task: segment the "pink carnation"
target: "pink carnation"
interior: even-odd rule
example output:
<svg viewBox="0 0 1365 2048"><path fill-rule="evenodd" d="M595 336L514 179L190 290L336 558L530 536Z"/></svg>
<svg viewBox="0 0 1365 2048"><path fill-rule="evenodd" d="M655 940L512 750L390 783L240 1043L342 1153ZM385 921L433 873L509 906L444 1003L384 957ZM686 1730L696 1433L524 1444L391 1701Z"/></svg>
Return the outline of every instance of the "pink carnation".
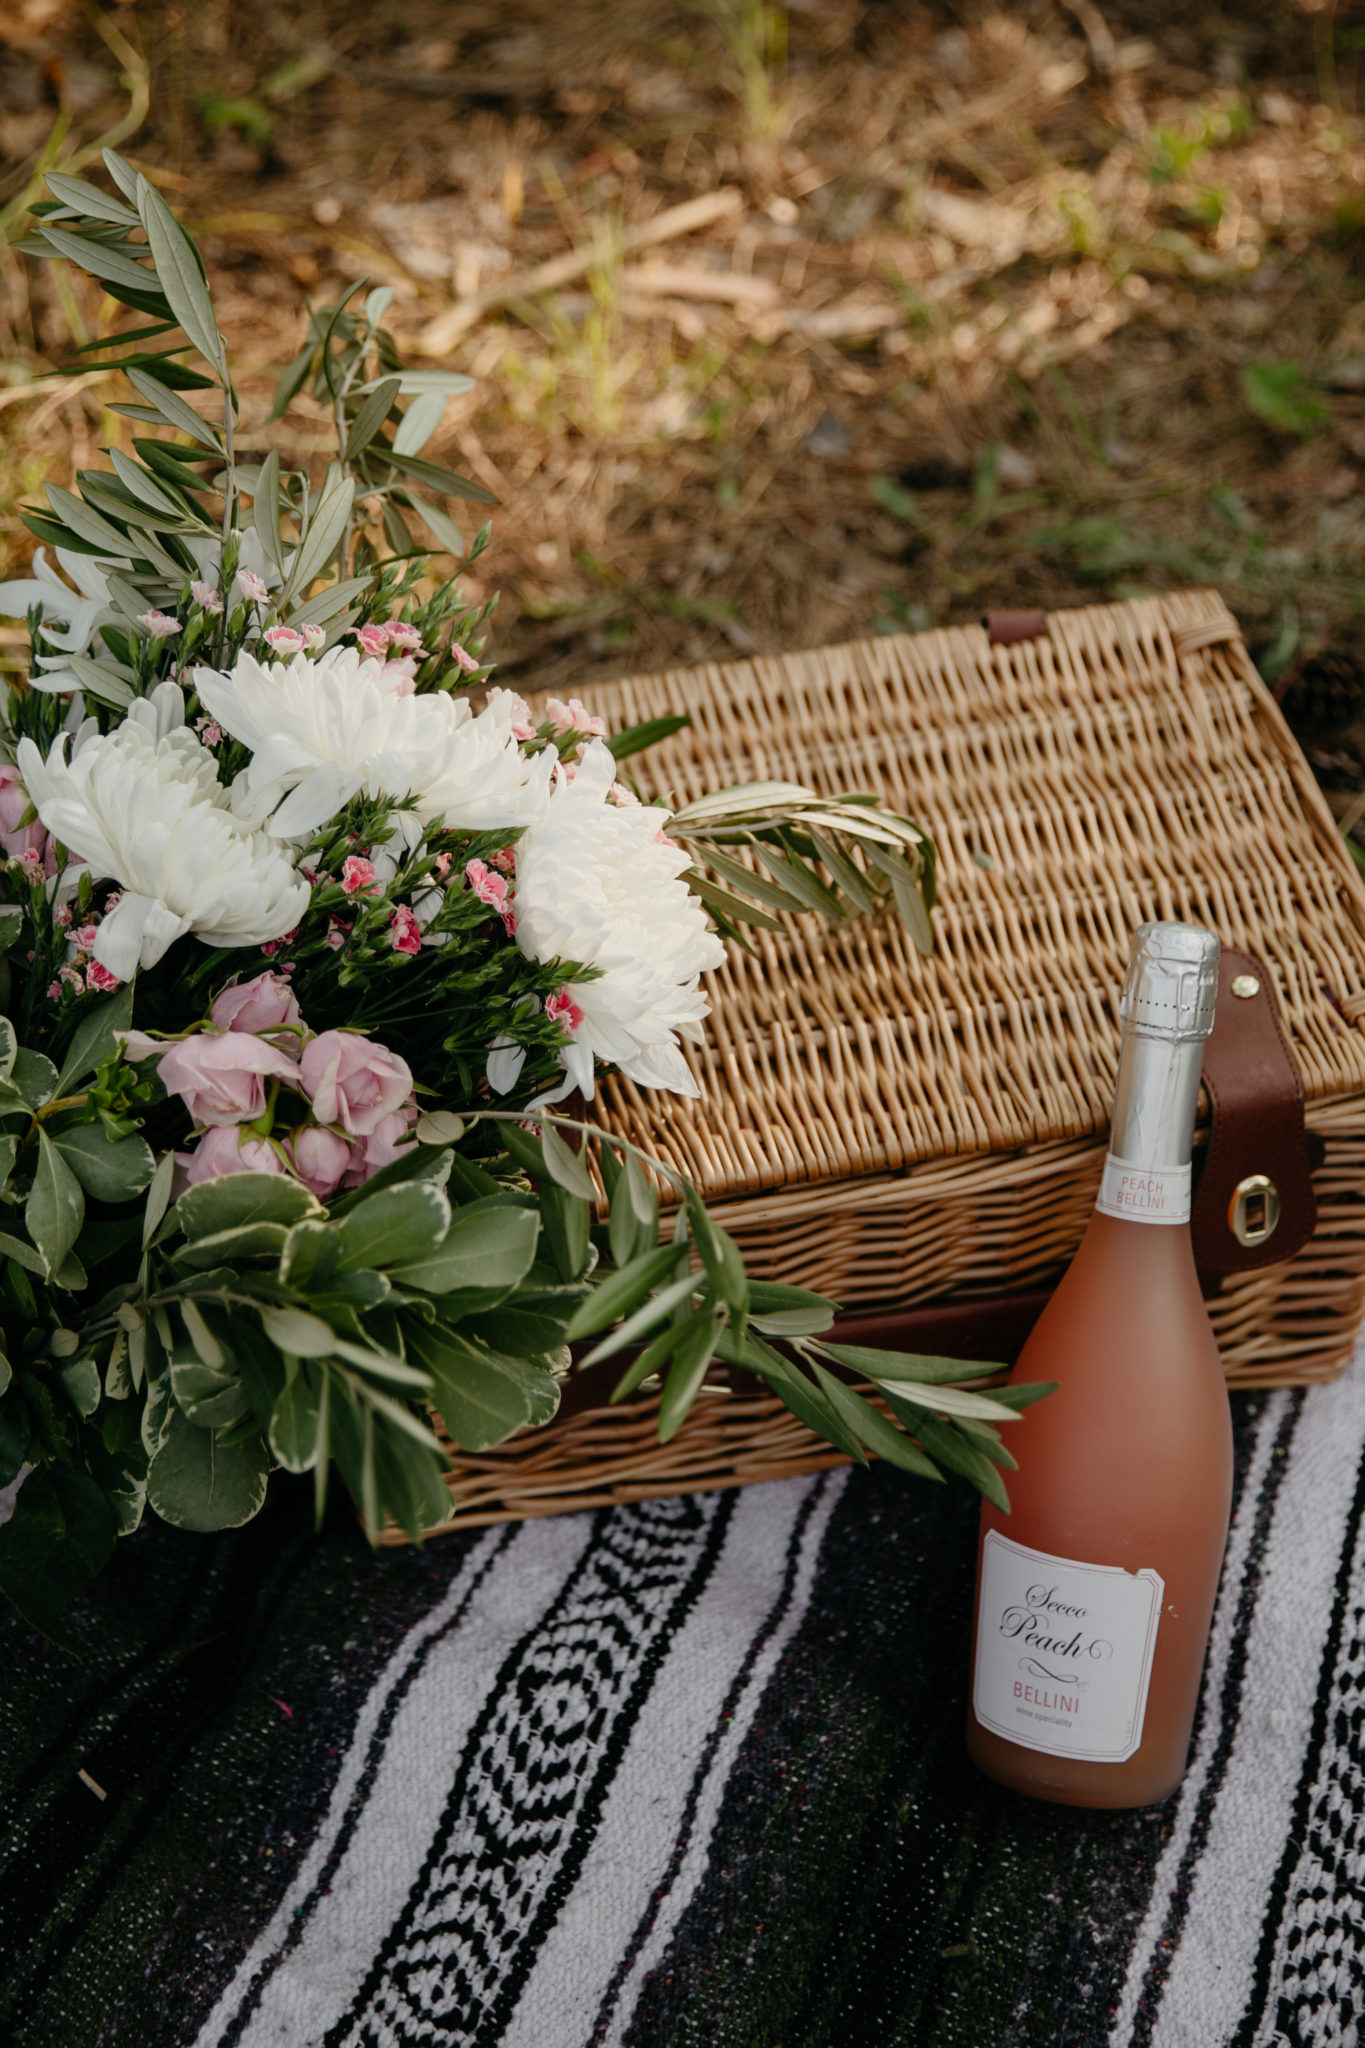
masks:
<svg viewBox="0 0 1365 2048"><path fill-rule="evenodd" d="M268 957L275 957L298 937L298 928L297 926L279 938L263 943L259 951Z"/></svg>
<svg viewBox="0 0 1365 2048"><path fill-rule="evenodd" d="M182 630L180 621L172 615L153 609L137 616L135 623L140 626L149 637L158 640L164 640L177 634Z"/></svg>
<svg viewBox="0 0 1365 2048"><path fill-rule="evenodd" d="M565 986L546 1002L546 1014L553 1021L561 1023L568 1032L576 1031L583 1021L584 1012L574 1001L569 989Z"/></svg>
<svg viewBox="0 0 1365 2048"><path fill-rule="evenodd" d="M528 705L518 693L506 691L498 685L488 690L489 701L505 696L510 699L511 729L512 736L520 742L525 742L535 737L537 728Z"/></svg>
<svg viewBox="0 0 1365 2048"><path fill-rule="evenodd" d="M386 655L389 642L387 629L383 624L373 623L354 630L354 636L358 644L365 654L374 658L381 659Z"/></svg>
<svg viewBox="0 0 1365 2048"><path fill-rule="evenodd" d="M480 666L479 659L457 642L451 642L450 653L457 666L466 674L474 674Z"/></svg>
<svg viewBox="0 0 1365 2048"><path fill-rule="evenodd" d="M120 980L98 961L92 960L86 968L86 980L88 988L93 992L106 993L113 992L121 986Z"/></svg>
<svg viewBox="0 0 1365 2048"><path fill-rule="evenodd" d="M303 1087L310 1097L318 1123L338 1125L348 1134L365 1137L376 1131L381 1122L408 1101L414 1080L406 1062L387 1048L373 1043L360 1034L332 1029L319 1034L304 1048L299 1069Z"/></svg>
<svg viewBox="0 0 1365 2048"><path fill-rule="evenodd" d="M254 1035L301 1022L299 1005L287 981L269 969L245 983L236 984L223 990L212 1002L209 1015L213 1024L223 1030Z"/></svg>
<svg viewBox="0 0 1365 2048"><path fill-rule="evenodd" d="M268 646L277 654L290 656L300 653L306 644L302 632L285 625L276 625L265 630L262 637Z"/></svg>
<svg viewBox="0 0 1365 2048"><path fill-rule="evenodd" d="M571 698L566 704L558 698L550 697L545 700L546 714L553 724L556 735L572 730L588 735L604 736L607 730L605 721L591 714L578 698Z"/></svg>
<svg viewBox="0 0 1365 2048"><path fill-rule="evenodd" d="M478 899L502 912L506 909L508 894L508 883L504 876L494 872L481 861L475 859L468 862L465 869L465 875L474 893Z"/></svg>
<svg viewBox="0 0 1365 2048"><path fill-rule="evenodd" d="M406 905L396 906L390 925L392 948L406 954L416 954L421 949L421 927L413 910Z"/></svg>
<svg viewBox="0 0 1365 2048"><path fill-rule="evenodd" d="M227 1175L250 1172L283 1175L286 1169L275 1148L269 1141L228 1126L218 1126L207 1131L190 1155L177 1155L178 1159L187 1158L185 1177L186 1185L195 1185Z"/></svg>
<svg viewBox="0 0 1365 2048"><path fill-rule="evenodd" d="M343 862L341 874L341 885L345 894L352 895L362 892L370 893L375 883L375 868L370 860L361 856L349 856Z"/></svg>
<svg viewBox="0 0 1365 2048"><path fill-rule="evenodd" d="M327 635L322 625L308 624L298 629L301 634L305 649L310 652L316 652L324 647Z"/></svg>
<svg viewBox="0 0 1365 2048"><path fill-rule="evenodd" d="M214 615L222 614L223 606L222 598L215 585L201 580L192 580L190 587L192 596L202 609Z"/></svg>
<svg viewBox="0 0 1365 2048"><path fill-rule="evenodd" d="M452 858L449 852L444 852L437 855L433 862L433 871L441 880L448 876L452 862Z"/></svg>
<svg viewBox="0 0 1365 2048"><path fill-rule="evenodd" d="M420 630L413 624L406 622L392 622L386 628L389 647L408 653L419 654L423 652L423 644Z"/></svg>
<svg viewBox="0 0 1365 2048"><path fill-rule="evenodd" d="M269 590L264 580L254 572L246 569L238 569L235 580L240 593L249 600L257 604L268 602Z"/></svg>
<svg viewBox="0 0 1365 2048"><path fill-rule="evenodd" d="M297 1087L300 1081L297 1067L276 1047L245 1032L230 1030L220 1034L200 1034L171 1045L160 1057L159 1076L168 1093L180 1095L194 1123L202 1125L232 1125L256 1121L265 1109L265 1080L273 1077Z"/></svg>

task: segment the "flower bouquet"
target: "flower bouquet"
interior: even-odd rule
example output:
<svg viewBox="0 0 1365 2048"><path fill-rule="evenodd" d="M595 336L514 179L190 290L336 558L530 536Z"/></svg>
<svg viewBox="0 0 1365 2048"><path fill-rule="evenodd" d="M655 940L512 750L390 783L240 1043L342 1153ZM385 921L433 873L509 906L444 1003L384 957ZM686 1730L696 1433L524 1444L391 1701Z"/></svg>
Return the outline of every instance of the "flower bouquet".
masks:
<svg viewBox="0 0 1365 2048"><path fill-rule="evenodd" d="M309 311L306 343L280 383L274 418L305 390L331 412L338 453L319 478L236 448L239 407L199 252L147 179L109 152L110 190L55 172L24 250L80 266L144 321L80 351L127 375L132 443L24 516L41 544L31 578L0 586L0 612L29 622L31 672L7 694L0 748L0 1476L14 1510L0 1530L0 1591L58 1640L63 1609L146 1510L195 1531L240 1524L261 1508L272 1469L313 1473L320 1513L334 1466L374 1536L390 1517L416 1538L450 1513L435 1411L456 1443L479 1451L553 1417L570 1361L626 1355L618 1397L658 1377L660 1435L677 1431L714 1357L758 1374L813 1431L859 1460L867 1449L930 1477L951 1466L997 1499L1014 1394L983 1396L948 1384L985 1368L822 1343L834 1305L799 1289L756 1284L687 1181L567 1110L610 1067L646 1087L698 1093L679 1041L698 1038L708 1004L699 979L772 910L902 915L927 947L933 851L921 829L857 796L828 800L786 783L751 784L672 810L640 801L624 763L680 719L611 735L577 700L534 708L490 683L481 640L490 607L465 603L459 578L487 543L486 527L468 545L447 504L489 495L422 453L464 376L406 370L385 327L386 290ZM455 561L448 580L430 574L435 549ZM848 1376L877 1382L875 1406Z"/></svg>

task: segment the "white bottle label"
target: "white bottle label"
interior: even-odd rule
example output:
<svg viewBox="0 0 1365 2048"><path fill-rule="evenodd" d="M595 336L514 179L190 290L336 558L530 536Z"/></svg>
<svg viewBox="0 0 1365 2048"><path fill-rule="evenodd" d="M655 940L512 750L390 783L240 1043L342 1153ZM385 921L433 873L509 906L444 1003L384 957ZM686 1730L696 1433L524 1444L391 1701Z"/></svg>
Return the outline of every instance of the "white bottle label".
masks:
<svg viewBox="0 0 1365 2048"><path fill-rule="evenodd" d="M1164 1584L1157 1572L1090 1565L1034 1551L990 1530L983 1549L973 1705L978 1723L1017 1744L1044 1753L1097 1761L1123 1762L1140 1746Z"/></svg>
<svg viewBox="0 0 1365 2048"><path fill-rule="evenodd" d="M1171 1168L1139 1167L1110 1155L1106 1159L1096 1207L1104 1215L1153 1223L1180 1224L1188 1222L1191 1212L1191 1168L1189 1164Z"/></svg>

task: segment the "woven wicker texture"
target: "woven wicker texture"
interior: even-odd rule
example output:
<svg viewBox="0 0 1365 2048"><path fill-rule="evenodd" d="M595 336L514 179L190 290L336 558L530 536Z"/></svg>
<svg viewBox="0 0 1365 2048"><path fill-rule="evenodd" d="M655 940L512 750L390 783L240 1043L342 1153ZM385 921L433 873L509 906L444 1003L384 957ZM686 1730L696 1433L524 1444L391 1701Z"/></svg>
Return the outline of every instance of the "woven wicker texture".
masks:
<svg viewBox="0 0 1365 2048"><path fill-rule="evenodd" d="M820 1288L848 1309L998 1294L1054 1279L1079 1243L1099 1183L1120 1041L1116 1001L1135 927L1153 917L1199 921L1266 962L1305 1086L1307 1124L1324 1138L1316 1236L1291 1260L1225 1281L1209 1307L1230 1383L1250 1387L1328 1380L1348 1362L1365 1301L1365 893L1312 775L1217 593L1199 592L1052 614L1044 638L997 648L979 628L952 629L624 681L591 693L613 729L686 707L693 726L644 756L641 784L684 801L725 784L774 776L827 792L869 789L931 831L942 862L934 957L919 957L895 918L854 920L840 932L800 917L713 976L707 1046L690 1052L703 1092L696 1104L607 1082L596 1114L697 1179L757 1275ZM479 1458L457 1453L450 1528L785 1475L837 1462L774 1399L757 1393L704 1395L671 1445L658 1446L653 1400L585 1410Z"/></svg>
<svg viewBox="0 0 1365 2048"><path fill-rule="evenodd" d="M1199 592L1052 614L1044 638L996 648L980 628L958 628L636 679L597 688L592 703L613 728L685 706L693 725L642 758L648 788L687 799L727 783L772 775L828 792L865 788L926 824L940 849L941 883L933 958L920 957L896 919L854 919L839 932L802 916L712 977L707 1045L692 1052L701 1101L645 1094L619 1079L604 1084L598 1115L695 1177L758 1273L822 1288L847 1308L999 1292L1056 1275L1078 1243L1098 1181L1120 1045L1116 1003L1134 929L1146 918L1192 918L1266 961L1303 1079L1310 1123L1328 1138L1318 1235L1296 1260L1227 1282L1212 1309L1231 1379L1249 1385L1328 1376L1344 1364L1365 1295L1365 893L1313 777L1217 593Z"/></svg>

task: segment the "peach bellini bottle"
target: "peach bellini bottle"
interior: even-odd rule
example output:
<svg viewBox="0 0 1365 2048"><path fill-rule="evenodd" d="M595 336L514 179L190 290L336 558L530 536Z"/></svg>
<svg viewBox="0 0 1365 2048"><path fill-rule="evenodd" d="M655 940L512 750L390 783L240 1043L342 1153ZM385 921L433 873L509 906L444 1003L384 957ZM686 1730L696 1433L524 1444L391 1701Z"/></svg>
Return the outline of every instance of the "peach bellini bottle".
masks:
<svg viewBox="0 0 1365 2048"><path fill-rule="evenodd" d="M1189 1229L1192 1138L1204 1041L1212 1027L1219 949L1217 938L1196 926L1169 922L1144 925L1137 934L1122 996L1123 1038L1109 1151L1094 1214L1077 1253L1019 1357L1013 1382L1055 1381L1058 1390L1023 1413L1010 1438L1020 1469L1010 1475L1011 1515L987 1506L982 1514L968 1747L979 1768L1016 1790L1074 1806L1135 1807L1162 1801L1177 1787L1185 1767L1229 1519L1232 1455L1227 1386L1196 1274Z"/></svg>

